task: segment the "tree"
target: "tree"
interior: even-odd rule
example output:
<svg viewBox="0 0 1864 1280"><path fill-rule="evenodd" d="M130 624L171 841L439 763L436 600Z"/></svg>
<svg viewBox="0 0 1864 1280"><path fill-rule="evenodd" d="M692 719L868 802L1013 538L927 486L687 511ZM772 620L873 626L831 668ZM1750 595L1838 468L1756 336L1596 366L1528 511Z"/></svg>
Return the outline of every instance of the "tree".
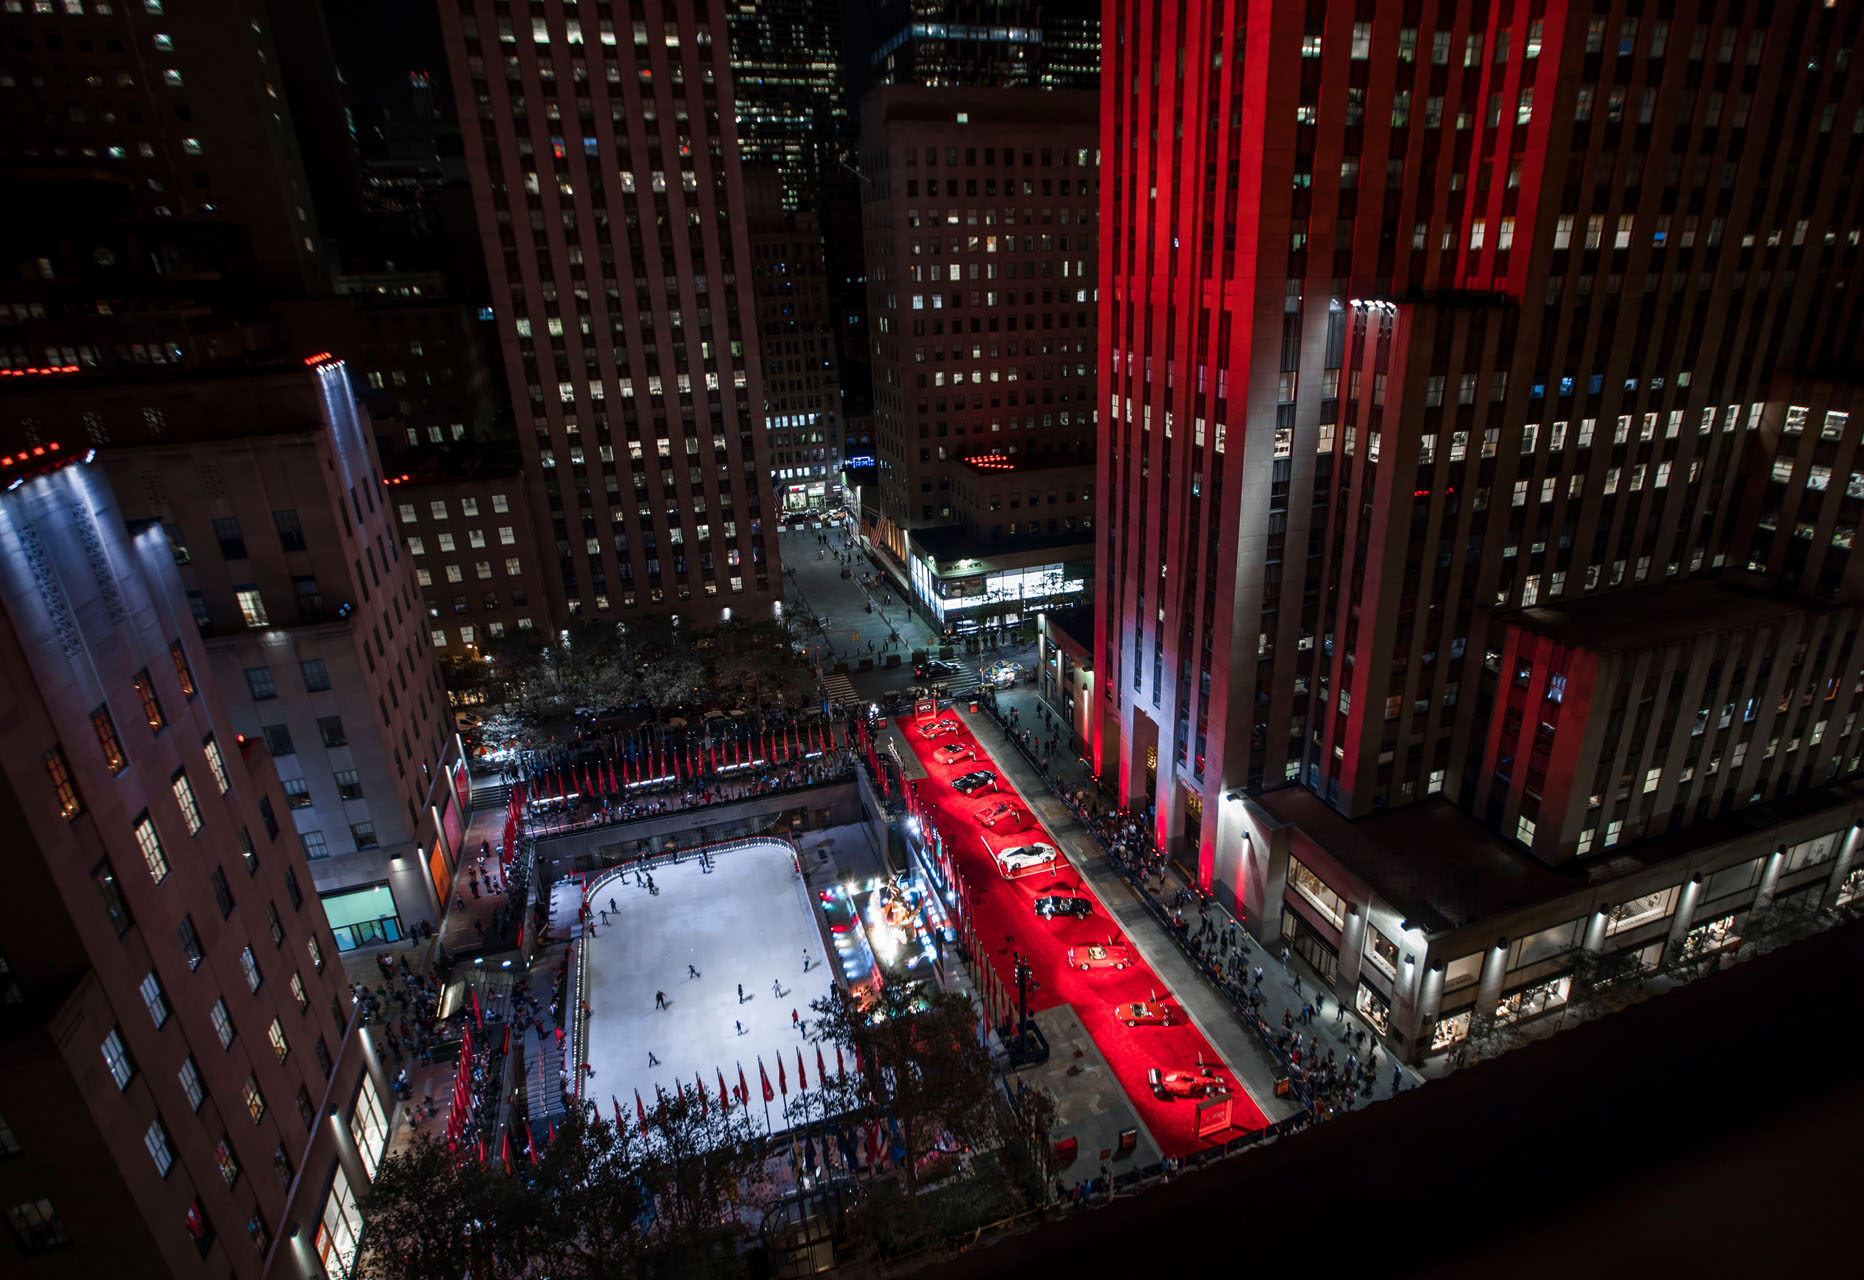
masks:
<svg viewBox="0 0 1864 1280"><path fill-rule="evenodd" d="M908 982L898 975L883 975L879 987L859 1000L841 987L812 1003L823 1038L850 1051L861 1070L829 1085L829 1108L864 1122L890 1123L904 1155L902 1173L908 1203L916 1199L923 1160L949 1136L962 1146L982 1146L1000 1135L1000 1120L988 1051L978 1036L976 1013L968 997Z"/></svg>
<svg viewBox="0 0 1864 1280"><path fill-rule="evenodd" d="M524 1183L507 1175L502 1167L482 1166L474 1156L463 1158L427 1134L420 1134L409 1148L385 1157L359 1207L365 1224L355 1275L362 1280L456 1280L467 1274L488 1276L518 1273L526 1261L546 1251L547 1231L540 1229L533 1199Z"/></svg>
<svg viewBox="0 0 1864 1280"><path fill-rule="evenodd" d="M1568 1007L1580 1006L1599 1013L1615 1011L1635 1001L1643 991L1649 971L1635 950L1596 951L1582 949L1575 954L1568 996Z"/></svg>
<svg viewBox="0 0 1864 1280"><path fill-rule="evenodd" d="M640 674L640 693L657 708L670 708L691 702L705 679L705 666L692 652L680 650L668 650L646 665Z"/></svg>

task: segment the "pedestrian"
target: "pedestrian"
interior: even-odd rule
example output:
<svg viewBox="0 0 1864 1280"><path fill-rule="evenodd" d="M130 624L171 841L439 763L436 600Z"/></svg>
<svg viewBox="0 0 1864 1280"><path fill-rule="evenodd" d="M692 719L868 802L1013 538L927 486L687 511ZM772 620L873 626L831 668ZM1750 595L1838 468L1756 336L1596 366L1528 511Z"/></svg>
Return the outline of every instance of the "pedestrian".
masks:
<svg viewBox="0 0 1864 1280"><path fill-rule="evenodd" d="M737 985L737 1000L740 1005L744 1002L744 995L742 982Z"/></svg>
<svg viewBox="0 0 1864 1280"><path fill-rule="evenodd" d="M1263 965L1256 964L1253 971L1254 977L1254 983L1258 988L1262 984L1264 973Z"/></svg>
<svg viewBox="0 0 1864 1280"><path fill-rule="evenodd" d="M1288 966L1290 954L1289 946L1285 945L1281 948L1280 955L1280 960L1285 970Z"/></svg>
<svg viewBox="0 0 1864 1280"><path fill-rule="evenodd" d="M1394 1094L1400 1090L1402 1083L1402 1067L1394 1065L1394 1070L1392 1084L1392 1090Z"/></svg>
<svg viewBox="0 0 1864 1280"><path fill-rule="evenodd" d="M667 1009L667 1002L663 991L656 991L656 1009Z"/></svg>

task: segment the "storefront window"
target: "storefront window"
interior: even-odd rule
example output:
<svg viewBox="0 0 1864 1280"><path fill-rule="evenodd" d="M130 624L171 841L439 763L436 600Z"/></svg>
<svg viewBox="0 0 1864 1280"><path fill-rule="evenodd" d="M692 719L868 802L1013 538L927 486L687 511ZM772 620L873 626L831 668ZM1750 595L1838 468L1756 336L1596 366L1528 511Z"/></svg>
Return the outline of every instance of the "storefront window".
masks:
<svg viewBox="0 0 1864 1280"><path fill-rule="evenodd" d="M1741 930L1748 914L1746 910L1730 913L1695 926L1685 935L1682 944L1683 958L1694 957L1738 945L1741 940Z"/></svg>
<svg viewBox="0 0 1864 1280"><path fill-rule="evenodd" d="M390 888L385 883L330 895L321 899L339 949L345 951L377 943L398 941L402 936L397 908Z"/></svg>
<svg viewBox="0 0 1864 1280"><path fill-rule="evenodd" d="M1563 975L1548 981L1532 985L1503 997L1496 1010L1497 1022L1507 1022L1530 1019L1565 1005L1568 999L1571 975Z"/></svg>
<svg viewBox="0 0 1864 1280"><path fill-rule="evenodd" d="M331 1189L325 1202L322 1220L316 1227L314 1249L327 1275L334 1278L347 1278L355 1265L359 1240L363 1225L356 1198L343 1169L339 1166L334 1173Z"/></svg>
<svg viewBox="0 0 1864 1280"><path fill-rule="evenodd" d="M1680 892L1680 884L1621 903L1609 910L1606 935L1611 936L1668 916L1673 912Z"/></svg>
<svg viewBox="0 0 1864 1280"><path fill-rule="evenodd" d="M1344 929L1344 900L1302 863L1297 858L1289 857L1288 884L1298 891L1338 928Z"/></svg>
<svg viewBox="0 0 1864 1280"><path fill-rule="evenodd" d="M1293 910L1284 905L1282 921L1282 935L1285 941L1312 966L1327 984L1337 981L1339 974L1339 962L1337 953L1331 942L1321 936L1310 922Z"/></svg>
<svg viewBox="0 0 1864 1280"><path fill-rule="evenodd" d="M1837 836L1833 834L1794 845L1788 850L1782 870L1784 876L1829 859L1835 855L1838 842Z"/></svg>
<svg viewBox="0 0 1864 1280"><path fill-rule="evenodd" d="M1357 987L1355 1007L1380 1036L1389 1032L1390 1007L1384 996L1362 980Z"/></svg>
<svg viewBox="0 0 1864 1280"><path fill-rule="evenodd" d="M1846 905L1864 895L1864 868L1859 868L1850 872L1840 885L1835 900L1835 905Z"/></svg>
<svg viewBox="0 0 1864 1280"><path fill-rule="evenodd" d="M1508 969L1514 969L1546 959L1572 949L1577 945L1581 920L1577 919L1516 940L1510 950Z"/></svg>
<svg viewBox="0 0 1864 1280"><path fill-rule="evenodd" d="M1432 1028L1431 1051L1439 1051L1448 1048L1467 1039L1471 1018L1471 1011L1466 1010L1439 1020Z"/></svg>

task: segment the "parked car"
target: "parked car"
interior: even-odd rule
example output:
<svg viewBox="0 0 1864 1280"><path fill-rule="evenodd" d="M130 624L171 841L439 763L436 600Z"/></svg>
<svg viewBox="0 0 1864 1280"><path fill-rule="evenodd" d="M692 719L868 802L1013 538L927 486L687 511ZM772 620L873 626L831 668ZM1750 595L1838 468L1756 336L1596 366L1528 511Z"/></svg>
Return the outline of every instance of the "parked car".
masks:
<svg viewBox="0 0 1864 1280"><path fill-rule="evenodd" d="M1114 1017L1129 1026L1150 1025L1172 1026L1170 1010L1162 1004L1151 1001L1117 1003L1113 1008Z"/></svg>
<svg viewBox="0 0 1864 1280"><path fill-rule="evenodd" d="M1061 896L1057 895L1036 898L1033 905L1036 914L1043 918L1061 917L1078 918L1090 914L1092 910L1091 899L1084 896Z"/></svg>
<svg viewBox="0 0 1864 1280"><path fill-rule="evenodd" d="M914 675L923 680L942 680L951 679L963 674L963 668L956 662L938 659L929 659L914 666Z"/></svg>
<svg viewBox="0 0 1864 1280"><path fill-rule="evenodd" d="M937 719L920 727L921 736L929 740L948 735L959 731L962 727L961 723L955 718Z"/></svg>
<svg viewBox="0 0 1864 1280"><path fill-rule="evenodd" d="M990 770L977 770L963 775L952 782L952 788L962 794L970 795L986 788L994 787L998 776Z"/></svg>
<svg viewBox="0 0 1864 1280"><path fill-rule="evenodd" d="M1055 847L1044 842L1003 849L997 853L996 859L1002 871L1009 873L1046 865L1054 862L1059 855Z"/></svg>
<svg viewBox="0 0 1864 1280"><path fill-rule="evenodd" d="M1022 827L1028 818L1026 811L1006 801L1001 801L988 807L977 815L979 822L987 828L994 829L1000 824L1008 822L1013 830Z"/></svg>
<svg viewBox="0 0 1864 1280"><path fill-rule="evenodd" d="M1111 944L1091 944L1086 946L1068 948L1066 959L1069 967L1086 971L1099 968L1125 969L1131 961L1131 955L1127 948Z"/></svg>
<svg viewBox="0 0 1864 1280"><path fill-rule="evenodd" d="M978 749L974 743L953 742L944 744L935 749L933 756L935 762L942 764L951 764L966 761L975 761L978 757Z"/></svg>
<svg viewBox="0 0 1864 1280"><path fill-rule="evenodd" d="M1201 1064L1196 1070L1149 1068L1148 1082L1155 1096L1163 1101L1178 1098L1200 1098L1223 1087L1211 1066Z"/></svg>

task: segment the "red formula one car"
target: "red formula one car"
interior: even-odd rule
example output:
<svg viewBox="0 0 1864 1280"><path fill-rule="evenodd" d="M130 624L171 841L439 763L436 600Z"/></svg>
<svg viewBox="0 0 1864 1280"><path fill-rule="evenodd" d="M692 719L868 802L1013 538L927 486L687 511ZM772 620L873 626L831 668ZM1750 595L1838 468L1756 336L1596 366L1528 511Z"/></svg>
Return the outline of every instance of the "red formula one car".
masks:
<svg viewBox="0 0 1864 1280"><path fill-rule="evenodd" d="M972 743L951 742L940 745L933 751L933 759L940 764L950 764L968 761L975 761L978 757L978 748Z"/></svg>
<svg viewBox="0 0 1864 1280"><path fill-rule="evenodd" d="M1223 1089L1223 1083L1209 1065L1200 1065L1196 1070L1149 1068L1148 1082L1155 1096L1163 1101L1178 1098L1199 1098Z"/></svg>
<svg viewBox="0 0 1864 1280"><path fill-rule="evenodd" d="M1109 944L1104 945L1094 944L1068 948L1066 959L1068 966L1085 971L1100 968L1125 969L1132 961L1131 954L1123 944Z"/></svg>
<svg viewBox="0 0 1864 1280"><path fill-rule="evenodd" d="M997 801L978 811L976 815L979 822L987 828L995 829L999 824L1006 823L1012 828L1020 828L1027 816L1024 810L1006 801Z"/></svg>
<svg viewBox="0 0 1864 1280"><path fill-rule="evenodd" d="M1152 1001L1117 1003L1113 1008L1113 1017L1129 1026L1150 1025L1169 1026L1173 1024L1170 1010L1165 1005Z"/></svg>
<svg viewBox="0 0 1864 1280"><path fill-rule="evenodd" d="M962 727L960 722L954 718L935 720L921 726L920 731L923 737L927 739L935 739L959 731Z"/></svg>

